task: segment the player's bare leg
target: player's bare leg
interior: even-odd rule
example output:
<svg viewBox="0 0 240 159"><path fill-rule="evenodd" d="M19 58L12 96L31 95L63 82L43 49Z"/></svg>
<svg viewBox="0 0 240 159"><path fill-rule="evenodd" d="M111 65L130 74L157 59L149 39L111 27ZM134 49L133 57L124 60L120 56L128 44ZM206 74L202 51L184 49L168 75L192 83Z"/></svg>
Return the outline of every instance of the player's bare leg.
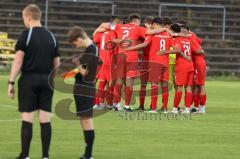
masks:
<svg viewBox="0 0 240 159"><path fill-rule="evenodd" d="M199 113L205 114L206 112L206 107L205 109L206 101L206 92L205 85L201 85L200 88L201 89L200 96L200 106Z"/></svg>
<svg viewBox="0 0 240 159"><path fill-rule="evenodd" d="M22 111L21 116L22 121L27 121L25 122L33 123L34 115L35 112L23 112Z"/></svg>
<svg viewBox="0 0 240 159"><path fill-rule="evenodd" d="M83 129L84 130L93 130L94 128L93 119L91 118L80 117L80 122Z"/></svg>

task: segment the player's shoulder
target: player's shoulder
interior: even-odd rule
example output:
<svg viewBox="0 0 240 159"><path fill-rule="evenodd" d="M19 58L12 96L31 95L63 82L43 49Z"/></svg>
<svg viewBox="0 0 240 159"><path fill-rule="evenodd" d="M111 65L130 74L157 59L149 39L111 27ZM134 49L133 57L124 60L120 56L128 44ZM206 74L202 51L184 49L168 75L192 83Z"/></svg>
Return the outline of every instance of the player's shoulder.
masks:
<svg viewBox="0 0 240 159"><path fill-rule="evenodd" d="M192 41L187 37L183 37L179 36L175 38L176 40L183 41Z"/></svg>
<svg viewBox="0 0 240 159"><path fill-rule="evenodd" d="M148 29L146 28L141 26L137 26L135 27L141 31L146 31Z"/></svg>
<svg viewBox="0 0 240 159"><path fill-rule="evenodd" d="M196 34L194 32L190 31L189 32L190 36L196 36Z"/></svg>
<svg viewBox="0 0 240 159"><path fill-rule="evenodd" d="M159 33L164 36L168 36L169 35L170 37L170 34L166 31L162 31L164 32Z"/></svg>
<svg viewBox="0 0 240 159"><path fill-rule="evenodd" d="M102 32L96 32L94 35L94 37L97 37L102 35L104 33Z"/></svg>
<svg viewBox="0 0 240 159"><path fill-rule="evenodd" d="M150 39L154 37L154 35L147 35L146 34L145 39Z"/></svg>
<svg viewBox="0 0 240 159"><path fill-rule="evenodd" d="M174 40L174 42L179 43L185 44L189 44L191 41L189 38L185 37L175 37Z"/></svg>
<svg viewBox="0 0 240 159"><path fill-rule="evenodd" d="M105 30L105 34L115 34L115 31L111 30L107 30L106 32Z"/></svg>

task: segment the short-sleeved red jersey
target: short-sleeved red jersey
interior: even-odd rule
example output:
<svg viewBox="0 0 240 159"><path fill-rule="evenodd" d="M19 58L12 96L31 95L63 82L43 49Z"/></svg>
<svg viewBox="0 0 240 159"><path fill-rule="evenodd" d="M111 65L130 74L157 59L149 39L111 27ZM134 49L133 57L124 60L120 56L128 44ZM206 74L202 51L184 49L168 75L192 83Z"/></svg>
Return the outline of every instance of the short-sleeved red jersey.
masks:
<svg viewBox="0 0 240 159"><path fill-rule="evenodd" d="M162 33L156 34L151 36L151 38L149 38L149 41L151 41L150 45L149 60L152 61L160 63L166 65L168 65L169 61L168 56L167 54L163 55L157 55L156 53L160 51L165 51L170 50L171 45L172 47L173 40L172 36L168 35L167 31Z"/></svg>
<svg viewBox="0 0 240 159"><path fill-rule="evenodd" d="M111 65L111 59L113 54L115 53L116 49L111 50L113 49L108 50L106 47L106 44L112 40L112 39L116 39L116 34L115 32L111 30L108 30L102 33L96 33L93 38L94 43L97 44L99 51L99 56L101 60L102 60L104 65Z"/></svg>
<svg viewBox="0 0 240 159"><path fill-rule="evenodd" d="M186 56L190 56L192 58L193 51L194 52L195 52L199 50L200 49L195 47L189 38L181 37L177 37L174 39L173 46L179 49L181 49L182 53L186 55ZM181 66L181 69L186 69L190 71L193 71L194 70L193 63L194 62L190 62L186 60L186 59L179 55L177 55L176 62L176 67L180 68Z"/></svg>
<svg viewBox="0 0 240 159"><path fill-rule="evenodd" d="M118 40L119 39L127 40L131 40L133 41L131 45L135 45L137 44L139 39L141 38L145 38L146 30L146 28L138 26L134 24L128 23L130 24L118 24L113 27L111 27L111 30L114 30L116 32ZM126 51L122 48L120 47L118 51L120 52L118 53L123 53L127 55L129 61L134 61L138 60L138 51L135 50L131 51Z"/></svg>
<svg viewBox="0 0 240 159"><path fill-rule="evenodd" d="M202 44L203 40L197 36L197 35L190 31L189 33L191 38L191 35L194 39L195 38L200 45Z"/></svg>
<svg viewBox="0 0 240 159"><path fill-rule="evenodd" d="M204 55L200 54L193 54L192 59L193 59L193 63L195 66L198 65L204 65L206 64ZM190 36L188 37L196 48L201 49L201 42L200 44L199 39L194 33L190 32Z"/></svg>

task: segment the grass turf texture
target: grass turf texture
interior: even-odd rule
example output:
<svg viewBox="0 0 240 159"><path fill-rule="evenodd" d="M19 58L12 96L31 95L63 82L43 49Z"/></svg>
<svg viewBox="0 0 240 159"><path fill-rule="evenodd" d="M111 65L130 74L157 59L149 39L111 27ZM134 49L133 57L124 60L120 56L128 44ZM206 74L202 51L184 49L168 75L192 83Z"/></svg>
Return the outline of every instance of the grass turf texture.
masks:
<svg viewBox="0 0 240 159"><path fill-rule="evenodd" d="M122 118L123 114L119 112L109 112L97 117L94 119L96 132L96 138L94 148L94 157L97 159L157 159L161 158L174 159L238 159L240 155L239 146L240 148L240 120L239 116L240 108L240 100L239 98L240 82L208 81L206 86L208 94L207 99L207 115L196 115L192 116L192 120L126 120ZM19 115L17 111L17 100L12 100L8 99L6 94L7 90L7 76L1 76L0 95L0 159L11 159L19 154L20 148L20 126ZM53 132L51 148L51 159L74 159L79 157L84 151L83 134L78 120L73 120L69 121L61 119L54 114L52 120L53 128ZM30 154L32 159L39 159L41 156L41 141L39 135L40 128L36 117L34 124L33 137ZM71 94L66 94L55 92L54 103L66 97L72 97ZM173 100L173 91L171 91L170 106ZM148 96L146 103L149 105L150 101ZM138 100L135 106L138 107Z"/></svg>

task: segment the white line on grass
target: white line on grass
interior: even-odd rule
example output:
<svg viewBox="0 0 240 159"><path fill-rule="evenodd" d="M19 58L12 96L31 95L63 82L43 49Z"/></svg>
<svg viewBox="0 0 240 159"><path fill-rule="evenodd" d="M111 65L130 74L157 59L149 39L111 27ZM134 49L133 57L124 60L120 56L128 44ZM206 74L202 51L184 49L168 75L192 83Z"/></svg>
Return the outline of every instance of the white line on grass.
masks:
<svg viewBox="0 0 240 159"><path fill-rule="evenodd" d="M20 117L19 119L0 119L0 122L8 122L21 121ZM17 109L17 106L11 105L6 105L0 104L0 109L2 107L14 109ZM54 115L52 112L51 117L51 118L55 116ZM36 116L35 119L38 119Z"/></svg>
<svg viewBox="0 0 240 159"><path fill-rule="evenodd" d="M0 119L0 122L10 122L19 121L22 119ZM0 108L3 107L7 108L16 109L17 107L18 106L10 105L6 105L0 104Z"/></svg>
<svg viewBox="0 0 240 159"><path fill-rule="evenodd" d="M4 105L0 104L0 108L1 107L13 108L17 108L17 106L11 105Z"/></svg>

